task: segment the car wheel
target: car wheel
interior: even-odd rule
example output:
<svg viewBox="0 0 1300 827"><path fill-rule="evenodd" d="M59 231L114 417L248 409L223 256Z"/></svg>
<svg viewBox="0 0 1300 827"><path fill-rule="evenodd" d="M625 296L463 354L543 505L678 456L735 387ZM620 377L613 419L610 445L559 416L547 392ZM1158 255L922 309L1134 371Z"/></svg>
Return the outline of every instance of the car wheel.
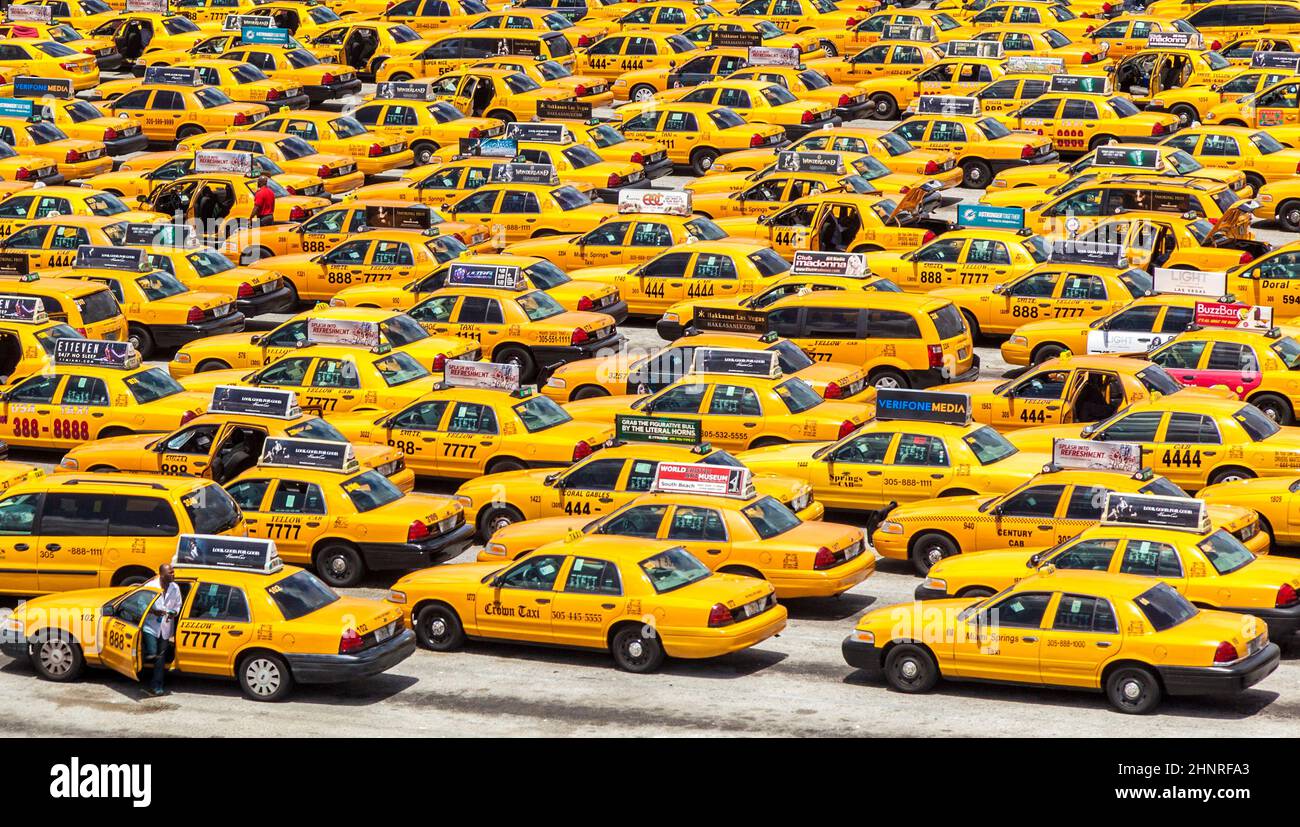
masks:
<svg viewBox="0 0 1300 827"><path fill-rule="evenodd" d="M515 122L517 120L511 111L499 109L486 113L485 117L500 120L507 124Z"/></svg>
<svg viewBox="0 0 1300 827"><path fill-rule="evenodd" d="M1170 113L1179 118L1179 126L1182 128L1187 128L1195 121L1200 121L1199 113L1192 106L1185 104L1178 104L1170 108Z"/></svg>
<svg viewBox="0 0 1300 827"><path fill-rule="evenodd" d="M1154 674L1148 668L1137 666L1117 668L1106 679L1105 690L1108 701L1117 711L1128 714L1145 714L1150 712L1160 703L1162 695L1160 685Z"/></svg>
<svg viewBox="0 0 1300 827"><path fill-rule="evenodd" d="M434 144L422 141L412 146L412 150L414 155L414 165L421 166L431 163L437 148Z"/></svg>
<svg viewBox="0 0 1300 827"><path fill-rule="evenodd" d="M424 607L418 612L415 622L415 631L418 643L424 648L434 651L446 652L460 648L466 642L466 636L461 622L456 612L448 606L441 604L431 604Z"/></svg>
<svg viewBox="0 0 1300 827"><path fill-rule="evenodd" d="M1257 196L1260 190L1267 182L1257 173L1246 172L1244 175L1245 180L1252 188L1255 195Z"/></svg>
<svg viewBox="0 0 1300 827"><path fill-rule="evenodd" d="M1042 362L1059 357L1067 350L1063 345L1052 343L1048 343L1039 346L1035 349L1031 358L1031 364L1036 365Z"/></svg>
<svg viewBox="0 0 1300 827"><path fill-rule="evenodd" d="M398 72L390 75L389 80L393 82L406 82L412 80L413 76L408 73L402 72Z"/></svg>
<svg viewBox="0 0 1300 827"><path fill-rule="evenodd" d="M656 90L651 86L644 84L640 84L631 88L629 99L634 102L647 102L654 98Z"/></svg>
<svg viewBox="0 0 1300 827"><path fill-rule="evenodd" d="M358 552L352 547L341 544L332 544L325 547L317 554L315 564L318 575L329 585L336 588L346 588L354 586L359 582L365 573L365 565Z"/></svg>
<svg viewBox="0 0 1300 827"><path fill-rule="evenodd" d="M491 505L479 516L478 525L479 533L484 540L488 540L497 531L510 525L520 522L524 519L523 514L515 507L508 505Z"/></svg>
<svg viewBox="0 0 1300 827"><path fill-rule="evenodd" d="M272 702L281 700L288 695L292 688L294 681L285 661L280 656L267 652L257 652L243 659L238 666L237 678L241 689L246 697L255 701Z"/></svg>
<svg viewBox="0 0 1300 827"><path fill-rule="evenodd" d="M906 643L895 645L885 657L884 672L888 685L898 691L910 694L929 692L937 683L940 675L937 665L930 653L920 646Z"/></svg>
<svg viewBox="0 0 1300 827"><path fill-rule="evenodd" d="M962 165L964 187L975 189L986 189L993 177L991 169L987 163L979 160L969 160Z"/></svg>
<svg viewBox="0 0 1300 827"><path fill-rule="evenodd" d="M195 369L196 373L230 369L231 365L219 359L208 359L200 363Z"/></svg>
<svg viewBox="0 0 1300 827"><path fill-rule="evenodd" d="M250 247L241 252L240 259L241 266L247 266L256 262L264 258L268 258L274 255L273 251L265 247Z"/></svg>
<svg viewBox="0 0 1300 827"><path fill-rule="evenodd" d="M892 369L880 369L871 374L870 381L873 386L877 388L892 389L905 389L910 387L910 384L902 373Z"/></svg>
<svg viewBox="0 0 1300 827"><path fill-rule="evenodd" d="M523 470L527 469L527 464L520 460L510 457L496 458L486 466L485 473L490 474L509 472Z"/></svg>
<svg viewBox="0 0 1300 827"><path fill-rule="evenodd" d="M691 153L690 160L691 167L694 173L698 176L704 176L713 166L718 157L718 153L714 150L710 149L697 149Z"/></svg>
<svg viewBox="0 0 1300 827"><path fill-rule="evenodd" d="M1294 424L1294 413L1291 404L1284 398L1275 394L1262 394L1250 400L1252 404L1278 425L1288 426Z"/></svg>
<svg viewBox="0 0 1300 827"><path fill-rule="evenodd" d="M193 124L189 124L181 127L177 133L177 142L183 141L189 138L206 133L203 128Z"/></svg>
<svg viewBox="0 0 1300 827"><path fill-rule="evenodd" d="M943 559L960 554L960 549L952 539L945 535L934 532L927 532L918 537L913 543L909 556L916 572L921 576L926 576L932 567Z"/></svg>
<svg viewBox="0 0 1300 827"><path fill-rule="evenodd" d="M971 587L961 591L957 596L961 598L977 598L982 599L992 596L995 592L991 589L984 587Z"/></svg>
<svg viewBox="0 0 1300 827"><path fill-rule="evenodd" d="M32 644L30 655L33 667L41 678L55 682L69 682L78 678L84 669L85 661L81 646L68 633L61 631L50 631L43 641Z"/></svg>
<svg viewBox="0 0 1300 827"><path fill-rule="evenodd" d="M962 313L973 341L973 343L978 343L981 339L981 329L979 323L975 317L968 311L963 310Z"/></svg>
<svg viewBox="0 0 1300 827"><path fill-rule="evenodd" d="M611 652L617 666L624 671L641 674L653 672L661 666L665 658L664 648L651 628L649 635L645 634L646 627L640 624L627 624L616 632L610 646Z"/></svg>
<svg viewBox="0 0 1300 827"><path fill-rule="evenodd" d="M822 40L821 45L822 49L826 57L838 57L838 49L832 41L828 40Z"/></svg>
<svg viewBox="0 0 1300 827"><path fill-rule="evenodd" d="M1278 222L1285 230L1292 232L1300 232L1300 201L1292 200L1281 203L1276 213Z"/></svg>
<svg viewBox="0 0 1300 827"><path fill-rule="evenodd" d="M870 96L871 110L871 117L878 120L893 120L897 119L899 112L899 107L895 99L890 95L883 93L878 93Z"/></svg>
<svg viewBox="0 0 1300 827"><path fill-rule="evenodd" d="M574 401L585 399L606 397L612 395L604 387L588 385L576 389L570 399Z"/></svg>
<svg viewBox="0 0 1300 827"><path fill-rule="evenodd" d="M1207 485L1213 485L1222 483L1255 478L1257 474L1245 468L1233 466L1230 466L1225 468L1219 469L1212 473L1207 480Z"/></svg>
<svg viewBox="0 0 1300 827"><path fill-rule="evenodd" d="M1094 150L1098 147L1110 144L1114 140L1114 136L1108 135L1097 135L1089 141L1089 150Z"/></svg>
<svg viewBox="0 0 1300 827"><path fill-rule="evenodd" d="M128 341L135 349L139 354L142 360L148 359L152 355L155 346L153 338L148 329L140 325L131 324L128 329Z"/></svg>
<svg viewBox="0 0 1300 827"><path fill-rule="evenodd" d="M537 365L529 351L520 347L508 346L497 351L494 356L496 362L516 365L519 370L521 384L531 382L537 375Z"/></svg>

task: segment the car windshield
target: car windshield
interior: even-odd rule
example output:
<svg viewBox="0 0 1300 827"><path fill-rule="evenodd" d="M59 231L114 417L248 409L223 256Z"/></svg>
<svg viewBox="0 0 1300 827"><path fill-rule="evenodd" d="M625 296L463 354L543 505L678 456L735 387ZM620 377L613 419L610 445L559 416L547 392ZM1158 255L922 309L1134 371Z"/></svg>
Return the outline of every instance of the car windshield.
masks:
<svg viewBox="0 0 1300 827"><path fill-rule="evenodd" d="M777 395L785 404L791 413L800 413L811 409L822 403L823 399L814 389L801 379L797 378L791 378L777 385L774 389Z"/></svg>
<svg viewBox="0 0 1300 827"><path fill-rule="evenodd" d="M571 185L565 185L549 192L563 211L567 211L591 205L593 203L587 195Z"/></svg>
<svg viewBox="0 0 1300 827"><path fill-rule="evenodd" d="M685 222L684 226L688 234L696 240L711 241L718 240L726 237L726 231L709 219L705 218L693 218Z"/></svg>
<svg viewBox="0 0 1300 827"><path fill-rule="evenodd" d="M48 328L36 332L35 337L47 354L52 356L55 351L57 341L61 339L84 339L84 336L65 323L57 323Z"/></svg>
<svg viewBox="0 0 1300 827"><path fill-rule="evenodd" d="M563 148L562 153L570 162L574 167L579 169L602 162L602 158L592 150L587 147L579 145Z"/></svg>
<svg viewBox="0 0 1300 827"><path fill-rule="evenodd" d="M331 424L318 417L313 417L302 422L285 428L285 433L292 438L311 439L334 442L349 442L348 438L339 431Z"/></svg>
<svg viewBox="0 0 1300 827"><path fill-rule="evenodd" d="M545 430L566 422L572 421L572 417L556 403L548 397L537 396L512 407L514 411L523 423L529 434Z"/></svg>
<svg viewBox="0 0 1300 827"><path fill-rule="evenodd" d="M225 256L217 251L209 249L203 249L186 254L186 259L199 277L207 277L234 269L236 265Z"/></svg>
<svg viewBox="0 0 1300 827"><path fill-rule="evenodd" d="M646 575L657 593L663 594L709 577L711 572L705 564L681 547L674 547L661 552L640 562L640 567Z"/></svg>
<svg viewBox="0 0 1300 827"><path fill-rule="evenodd" d="M1209 65L1212 70L1222 70L1230 67L1232 63L1216 51L1206 51L1200 53Z"/></svg>
<svg viewBox="0 0 1300 827"><path fill-rule="evenodd" d="M368 470L342 483L342 489L358 512L366 512L401 499L403 495L399 489L378 471Z"/></svg>
<svg viewBox="0 0 1300 827"><path fill-rule="evenodd" d="M991 118L984 118L976 122L976 124L987 139L994 140L1006 137L1011 134L1010 130L1000 122Z"/></svg>
<svg viewBox="0 0 1300 827"><path fill-rule="evenodd" d="M269 79L261 69L250 64L237 64L229 70L237 83L242 84L250 83Z"/></svg>
<svg viewBox="0 0 1300 827"><path fill-rule="evenodd" d="M537 290L515 298L516 302L525 313L530 321L540 321L565 312L563 307L552 297L544 292Z"/></svg>
<svg viewBox="0 0 1300 827"><path fill-rule="evenodd" d="M1049 260L1051 251L1050 244L1041 236L1035 235L1026 239L1023 243L1024 248L1037 263L1044 263Z"/></svg>
<svg viewBox="0 0 1300 827"><path fill-rule="evenodd" d="M127 212L131 209L118 197L114 194L105 192L98 194L86 196L83 201L92 214L98 216L111 216Z"/></svg>
<svg viewBox="0 0 1300 827"><path fill-rule="evenodd" d="M1134 602L1143 613L1156 631L1164 631L1179 625L1197 614L1199 609L1166 583L1161 582L1137 597Z"/></svg>
<svg viewBox="0 0 1300 827"><path fill-rule="evenodd" d="M243 516L235 500L220 486L211 482L182 495L181 502L189 518L195 533L212 535L223 534L241 527Z"/></svg>
<svg viewBox="0 0 1300 827"><path fill-rule="evenodd" d="M373 363L376 369L389 387L401 385L430 375L428 370L407 353L403 352L396 352L387 355Z"/></svg>
<svg viewBox="0 0 1300 827"><path fill-rule="evenodd" d="M571 278L565 272L549 261L539 261L538 263L528 266L525 271L529 279L536 288L543 290L549 290L570 282Z"/></svg>
<svg viewBox="0 0 1300 827"><path fill-rule="evenodd" d="M125 378L124 383L137 404L144 404L168 397L183 392L184 388L162 367L153 367L141 371Z"/></svg>
<svg viewBox="0 0 1300 827"><path fill-rule="evenodd" d="M426 110L435 121L439 123L444 123L453 122L457 120L464 119L465 115L449 103L441 101L427 105Z"/></svg>
<svg viewBox="0 0 1300 827"><path fill-rule="evenodd" d="M700 463L705 464L723 467L745 467L741 462L728 452L723 450L717 450L700 461Z"/></svg>
<svg viewBox="0 0 1300 827"><path fill-rule="evenodd" d="M794 373L814 365L813 360L796 344L788 340L782 340L768 347L767 351L775 351L778 355L778 361L783 373Z"/></svg>
<svg viewBox="0 0 1300 827"><path fill-rule="evenodd" d="M1219 574L1227 574L1243 568L1255 559L1255 555L1235 537L1222 529L1218 529L1197 545Z"/></svg>
<svg viewBox="0 0 1300 827"><path fill-rule="evenodd" d="M1256 132L1249 136L1250 140L1261 154L1266 155L1272 154L1287 148L1271 135L1265 132Z"/></svg>
<svg viewBox="0 0 1300 827"><path fill-rule="evenodd" d="M1233 419L1243 428L1253 441L1261 442L1281 431L1279 425L1269 418L1253 405L1246 405L1233 414Z"/></svg>
<svg viewBox="0 0 1300 827"><path fill-rule="evenodd" d="M1065 35L1058 31L1053 29L1047 29L1042 32L1043 36L1053 48L1062 48L1072 43Z"/></svg>
<svg viewBox="0 0 1300 827"><path fill-rule="evenodd" d="M288 136L277 141L275 146L284 154L285 160L295 160L316 154L317 150L305 140L296 136Z"/></svg>
<svg viewBox="0 0 1300 827"><path fill-rule="evenodd" d="M380 330L390 344L394 347L401 347L428 338L430 334L414 319L403 313L380 322Z"/></svg>
<svg viewBox="0 0 1300 827"><path fill-rule="evenodd" d="M779 535L799 525L802 520L787 507L771 496L764 496L754 503L743 508L742 513L749 521L761 539L765 540Z"/></svg>
<svg viewBox="0 0 1300 827"><path fill-rule="evenodd" d="M1138 372L1136 376L1147 391L1164 395L1168 395L1178 392L1185 387L1181 384L1160 365L1153 365Z"/></svg>
<svg viewBox="0 0 1300 827"><path fill-rule="evenodd" d="M269 586L266 590L286 620L294 620L305 616L339 600L339 595L331 589L310 572L301 570Z"/></svg>
<svg viewBox="0 0 1300 827"><path fill-rule="evenodd" d="M555 80L572 76L571 71L561 64L553 60L547 60L537 64L533 67L547 80Z"/></svg>
<svg viewBox="0 0 1300 827"><path fill-rule="evenodd" d="M981 426L969 434L963 436L963 441L982 465L988 465L1004 459L1017 453L1018 449L993 428L986 426Z"/></svg>
<svg viewBox="0 0 1300 827"><path fill-rule="evenodd" d="M321 65L321 61L313 54L303 49L294 49L285 53L286 60L295 68L303 68L307 66Z"/></svg>
<svg viewBox="0 0 1300 827"><path fill-rule="evenodd" d="M179 295L188 291L188 288L173 275L162 271L155 271L135 279L136 283L145 295L148 300L152 301Z"/></svg>
<svg viewBox="0 0 1300 827"><path fill-rule="evenodd" d="M426 248L438 263L443 263L459 257L469 249L456 237L448 235L435 238L426 242Z"/></svg>
<svg viewBox="0 0 1300 827"><path fill-rule="evenodd" d="M710 118L718 128L731 128L745 125L745 121L741 117L730 110L726 109L715 109L708 113Z"/></svg>
<svg viewBox="0 0 1300 827"><path fill-rule="evenodd" d="M1107 99L1107 103L1119 117L1124 118L1133 116L1139 114L1140 110L1128 99L1117 97L1112 97Z"/></svg>
<svg viewBox="0 0 1300 827"><path fill-rule="evenodd" d="M366 127L355 119L349 116L332 119L329 123L331 127L339 138L351 138L366 134Z"/></svg>
<svg viewBox="0 0 1300 827"><path fill-rule="evenodd" d="M817 71L811 70L805 70L798 73L798 77L808 89L821 89L830 86L830 81L824 75Z"/></svg>
<svg viewBox="0 0 1300 827"><path fill-rule="evenodd" d="M1203 168L1201 164L1192 156L1182 150L1176 150L1165 157L1167 161L1172 166L1174 170L1180 174L1185 174L1199 170Z"/></svg>
<svg viewBox="0 0 1300 827"><path fill-rule="evenodd" d="M37 49L52 57L66 57L79 54L76 51L60 43L53 41L47 41L34 44Z"/></svg>

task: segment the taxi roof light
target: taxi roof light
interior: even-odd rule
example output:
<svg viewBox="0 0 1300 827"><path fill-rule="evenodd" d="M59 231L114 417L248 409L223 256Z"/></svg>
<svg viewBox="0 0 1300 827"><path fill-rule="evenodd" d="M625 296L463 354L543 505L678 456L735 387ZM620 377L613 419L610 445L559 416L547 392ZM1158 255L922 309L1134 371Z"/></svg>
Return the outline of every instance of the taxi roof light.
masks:
<svg viewBox="0 0 1300 827"><path fill-rule="evenodd" d="M218 535L182 534L178 539L173 564L177 566L240 571L258 574L274 574L284 568L274 541L267 539ZM203 492L199 490L196 495L201 496Z"/></svg>

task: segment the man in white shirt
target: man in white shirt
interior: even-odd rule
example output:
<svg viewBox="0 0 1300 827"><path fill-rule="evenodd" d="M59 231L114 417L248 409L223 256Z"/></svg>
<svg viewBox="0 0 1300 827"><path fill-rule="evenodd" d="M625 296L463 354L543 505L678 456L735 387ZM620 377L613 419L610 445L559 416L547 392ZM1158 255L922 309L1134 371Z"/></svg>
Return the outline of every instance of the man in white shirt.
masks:
<svg viewBox="0 0 1300 827"><path fill-rule="evenodd" d="M176 621L182 606L183 597L170 564L162 564L159 569L159 576L148 585L156 585L162 592L151 608L144 622L143 629L145 658L154 657L153 673L149 690L155 697L164 694L164 681L168 663L171 659L174 648Z"/></svg>

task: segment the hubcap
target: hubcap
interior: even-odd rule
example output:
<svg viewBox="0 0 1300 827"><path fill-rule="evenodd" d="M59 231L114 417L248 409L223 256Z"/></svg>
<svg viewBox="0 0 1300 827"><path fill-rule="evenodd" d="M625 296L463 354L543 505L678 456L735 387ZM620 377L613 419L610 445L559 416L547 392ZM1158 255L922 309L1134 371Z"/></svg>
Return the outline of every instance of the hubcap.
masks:
<svg viewBox="0 0 1300 827"><path fill-rule="evenodd" d="M62 675L67 673L71 667L73 656L71 647L64 639L55 639L44 642L39 653L42 666L48 674Z"/></svg>
<svg viewBox="0 0 1300 827"><path fill-rule="evenodd" d="M636 98L637 102L644 102L650 100L653 96L654 93L650 90L646 88L642 88L637 91Z"/></svg>
<svg viewBox="0 0 1300 827"><path fill-rule="evenodd" d="M932 566L940 562L944 557L942 549L936 546L928 549L926 553L926 561Z"/></svg>
<svg viewBox="0 0 1300 827"><path fill-rule="evenodd" d="M436 639L439 639L445 636L447 632L447 625L444 618L439 617L432 620L429 625L430 636Z"/></svg>
<svg viewBox="0 0 1300 827"><path fill-rule="evenodd" d="M892 377L885 376L876 381L875 386L878 388L882 388L891 389L900 387L898 381Z"/></svg>
<svg viewBox="0 0 1300 827"><path fill-rule="evenodd" d="M914 660L908 659L903 662L900 666L900 672L903 678L909 681L915 680L918 676L920 672L919 666Z"/></svg>
<svg viewBox="0 0 1300 827"><path fill-rule="evenodd" d="M281 683L281 675L276 665L268 660L260 658L251 661L246 669L246 680L251 690L256 694L263 696L271 695L278 689Z"/></svg>
<svg viewBox="0 0 1300 827"><path fill-rule="evenodd" d="M632 640L627 647L627 651L630 657L640 659L644 654L644 647L642 641L638 640Z"/></svg>
<svg viewBox="0 0 1300 827"><path fill-rule="evenodd" d="M512 524L513 520L509 517L505 515L500 515L493 518L490 522L490 524L494 531L504 528Z"/></svg>
<svg viewBox="0 0 1300 827"><path fill-rule="evenodd" d="M1287 212L1286 217L1288 222L1293 225L1300 225L1300 210L1291 210Z"/></svg>
<svg viewBox="0 0 1300 827"><path fill-rule="evenodd" d="M1135 680L1128 680L1123 684L1122 691L1124 698L1129 701L1135 701L1142 695L1142 688L1139 682Z"/></svg>
<svg viewBox="0 0 1300 827"><path fill-rule="evenodd" d="M346 559L341 555L337 555L328 560L328 566L329 570L333 575L338 576L345 574L348 570L348 565Z"/></svg>

